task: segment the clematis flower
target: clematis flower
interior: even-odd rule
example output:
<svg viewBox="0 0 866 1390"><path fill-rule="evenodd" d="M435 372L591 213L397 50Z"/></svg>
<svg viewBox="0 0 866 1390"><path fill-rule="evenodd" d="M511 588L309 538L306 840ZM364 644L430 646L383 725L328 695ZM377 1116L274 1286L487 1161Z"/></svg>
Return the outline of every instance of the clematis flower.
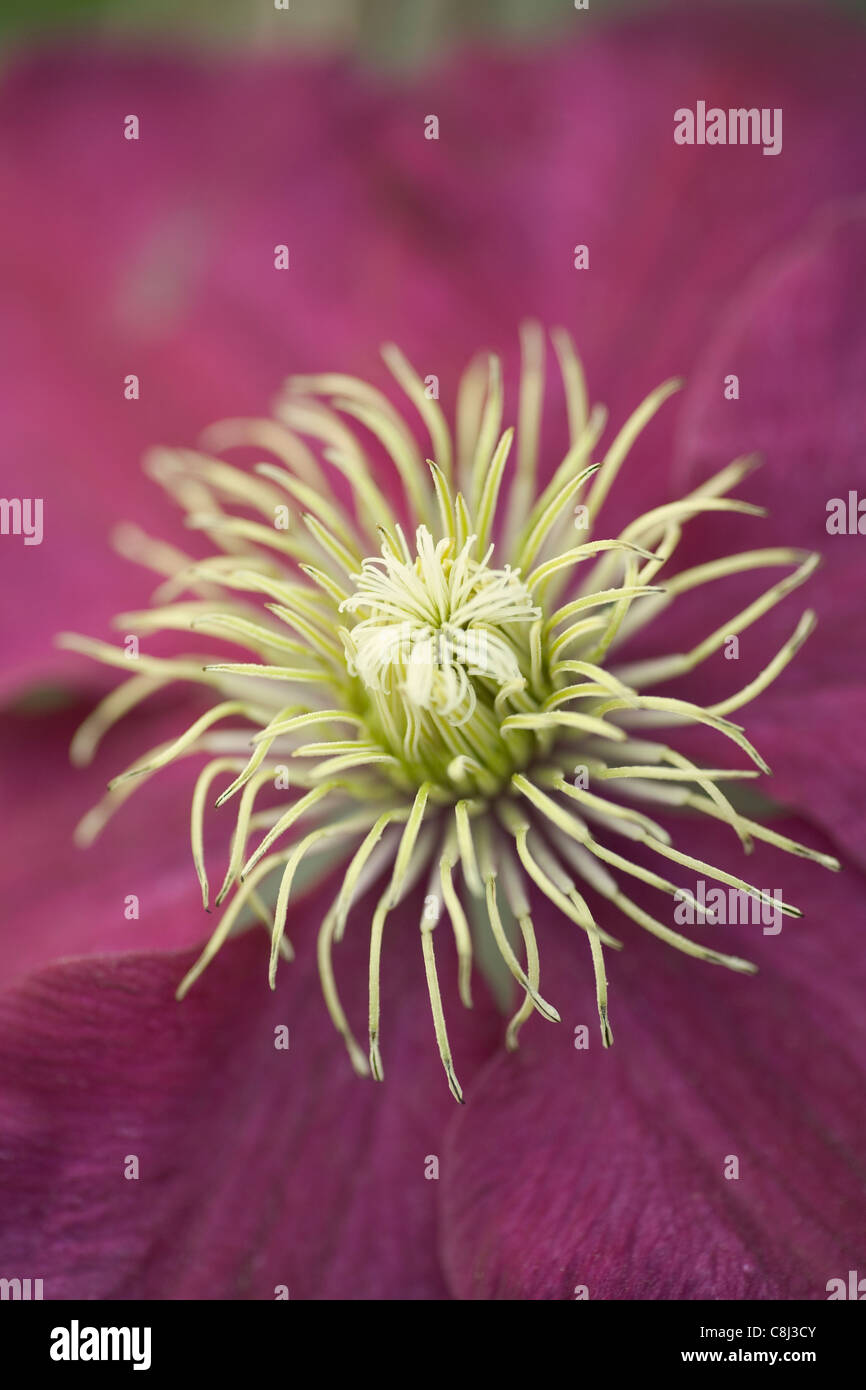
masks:
<svg viewBox="0 0 866 1390"><path fill-rule="evenodd" d="M107 558L102 533L126 515L125 549L146 558L141 531L186 549L155 489L133 482L133 455L158 439L192 440L206 420L260 409L285 373L339 372L389 389L373 359L377 343L397 338L421 373L438 372L444 412L453 414L459 368L481 343L502 347L505 401L517 400L512 334L521 318L569 322L613 425L599 458L640 400L676 372L691 381L681 411L672 400L638 439L604 510L606 541L655 506L675 505L752 448L767 455L745 490L769 515L711 513L684 525L675 578L743 547L825 553L807 588L820 622L795 659L756 700L747 735L768 758L787 818L738 802L732 815L826 862L860 847L858 644L863 618L855 537L825 537L826 499L855 484L861 421L863 222L845 214L808 226L816 209L858 191L860 38L829 23L804 43L786 13L640 20L555 57L465 60L387 93L336 69L226 67L220 74L140 61L25 65L6 79L8 258L17 266L9 322L17 332L12 395L3 405L7 444L30 468L8 491L46 496L46 542L26 555L30 623L9 625L7 689L56 669L46 655L56 626L99 631L116 607L142 608L143 583ZM515 1053L502 1048L501 978L492 959L473 978L473 1011L453 1006L461 961L440 920L433 936L451 1047L469 1103L459 1111L445 1091L431 1037L422 880L388 915L380 992L385 1086L352 1075L320 1000L315 942L344 872L289 898L295 955L268 990L261 932L230 937L180 1004L173 991L200 954L202 912L189 859L190 760L158 770L84 856L68 847L89 774L61 770L78 710L39 715L20 706L6 734L15 815L6 834L6 987L0 996L5 1272L44 1273L47 1297L297 1297L565 1297L825 1296L826 1281L857 1266L863 1201L856 1151L863 1064L861 880L760 843L738 877L765 892L778 883L806 919L775 936L707 923L694 932L706 949L760 964L756 979L707 970L633 928L609 963L617 1047L574 1048L592 1001L592 978L576 948L592 937L535 889L528 895L545 989L563 1021L528 1020ZM687 652L744 607L753 569L688 592L629 600L629 664ZM669 129L685 83L702 97L712 80L719 104L784 106L786 150L779 160L745 163L750 152L677 149ZM797 628L782 602L743 638L740 683L720 650L685 675L672 698L706 710L759 677ZM96 781L178 734L210 707L167 685L118 721L94 764ZM367 626L358 665L383 683L403 679L375 635L377 578L416 567L418 538L404 526L409 553L365 550L343 626ZM348 1026L363 1032L375 896L362 897L336 950ZM740 857L732 826L670 803L652 815L692 859L730 869ZM542 496L574 441L561 402L549 396L535 488ZM118 156L114 120L134 84L153 126L136 166ZM291 312L276 296L266 251L288 218L294 227ZM438 685L429 664L412 671L419 700L472 703L456 662ZM733 771L718 728L677 731L695 765ZM579 565L647 567L659 548L636 537ZM201 457L156 455L166 483L202 491ZM116 373L139 368L151 389L134 408L112 404ZM285 133L281 183L260 151L261 112ZM411 120L420 109L441 111L439 145L422 148ZM640 913L668 923L645 876L628 893ZM2 546L6 592L21 589L22 554ZM485 583L510 591L498 532ZM648 876L659 852L628 841L621 854ZM248 707L274 684L261 678L225 692ZM576 274L569 254L576 239L590 244L592 272ZM250 471L262 451L240 461L247 489L283 484ZM607 932L610 906L587 887L587 912ZM69 253L46 291L44 271L58 237ZM141 920L117 925L125 894L141 894ZM719 377L739 369L741 401L724 402ZM54 409L44 410L46 351L56 362ZM208 810L199 864L220 855ZM84 323L98 345L96 369L78 349ZM208 610L248 601L216 587ZM373 480L392 502L373 436ZM408 426L423 468L435 446ZM41 199L74 178L46 220ZM199 259L177 256L199 226ZM139 1182L122 1177L127 1155L140 1158ZM275 1030L290 1026L291 1050L274 1048ZM459 637L434 654L467 652ZM29 325L41 303L41 343Z"/></svg>

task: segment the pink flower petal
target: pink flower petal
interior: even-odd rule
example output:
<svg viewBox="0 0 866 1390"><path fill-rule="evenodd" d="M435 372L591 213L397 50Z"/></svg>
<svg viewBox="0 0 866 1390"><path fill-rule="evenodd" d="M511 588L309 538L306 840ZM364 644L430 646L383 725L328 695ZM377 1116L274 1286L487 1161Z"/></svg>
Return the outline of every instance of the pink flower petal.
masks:
<svg viewBox="0 0 866 1390"><path fill-rule="evenodd" d="M397 108L392 139L405 185L414 184L419 218L436 227L442 261L461 285L468 310L484 299L498 348L508 346L513 321L526 314L569 327L585 360L591 395L607 404L616 425L665 377L688 375L720 313L762 254L796 233L810 213L832 198L861 192L863 30L833 16L780 6L750 6L732 19L728 5L700 11L683 4L607 26L541 55L467 55L442 69L413 77L414 110L438 113L441 139L419 153L414 124ZM783 154L765 158L757 147L680 146L673 140L674 112L699 100L723 107L783 108ZM661 414L610 499L610 517L628 519L669 489L670 446L678 404L674 400ZM589 247L590 270L573 269L574 245Z"/></svg>
<svg viewBox="0 0 866 1390"><path fill-rule="evenodd" d="M292 1299L440 1299L448 1296L439 1265L436 1218L439 1181L426 1178L455 1113L434 1044L415 914L400 912L389 930L383 961L383 1052L387 1076L383 1085L356 1077L326 1013L316 978L314 940L325 899L310 899L290 921L299 959L282 967L276 994L267 989L264 940L257 933L228 945L181 1005L172 994L192 957L172 955L97 959L54 965L0 995L0 1121L4 1133L0 1186L6 1218L0 1242L1 1267L44 1278L45 1298L274 1299L283 1285ZM481 1001L472 1016L454 1008L451 1029L462 1079L468 1082L498 1040L502 1024ZM334 957L348 1011L360 1035L365 1016L367 931L361 912ZM439 947L443 977L457 969L445 942ZM289 1050L276 1048L276 1029L288 1026ZM138 1180L126 1178L131 1155L139 1160Z"/></svg>
<svg viewBox="0 0 866 1390"><path fill-rule="evenodd" d="M370 366L380 342L402 323L392 309L374 316L348 285L358 275L352 240L378 264L394 236L364 152L379 120L377 97L344 69L313 64L212 63L65 54L23 63L5 75L0 100L5 152L0 163L10 214L4 222L3 256L8 282L0 411L4 432L4 486L10 495L44 499L44 540L38 547L10 537L0 547L0 587L10 601L4 620L4 687L72 668L51 649L59 628L101 630L117 607L142 607L155 582L112 556L107 533L122 520L193 549L163 491L141 475L141 454L157 443L193 446L201 428L226 415L267 414L272 396L289 370ZM292 272L274 270L274 245L290 242ZM140 115L141 139L123 139L123 120L129 110ZM140 400L124 400L126 374L140 376Z"/></svg>
<svg viewBox="0 0 866 1390"><path fill-rule="evenodd" d="M814 606L820 623L797 660L743 718L777 776L768 793L803 808L854 854L862 856L866 819L862 795L866 759L859 734L866 719L866 597L863 584L863 534L827 534L828 503L838 497L849 511L849 493L866 500L866 337L861 310L866 294L866 205L825 217L758 274L715 336L689 392L678 450L682 486L689 487L739 453L758 449L767 461L739 493L771 509L767 522L749 524L739 548L787 544L820 550L825 562L806 587L741 638L741 668L719 657L699 674L696 690L700 697L718 699L736 684L746 683L790 634L802 609ZM758 592L751 576L725 602L725 613L734 614L747 592ZM721 385L730 371L740 376L740 400L725 401Z"/></svg>
<svg viewBox="0 0 866 1390"><path fill-rule="evenodd" d="M50 716L7 715L0 736L3 799L15 812L7 818L0 842L0 879L3 883L4 907L0 937L0 971L4 984L52 960L93 953L122 953L187 948L212 931L217 919L204 913L190 849L190 798L203 759L189 759L161 771L134 792L90 848L79 848L73 841L74 827L104 795L107 781L162 741L179 735L196 715L194 704L177 697L172 703L147 707L112 732L93 766L85 771L70 766L68 743L89 708L78 706ZM210 878L223 874L234 817L231 805L205 817ZM138 918L126 916L130 894L138 899Z"/></svg>
<svg viewBox="0 0 866 1390"><path fill-rule="evenodd" d="M457 1298L573 1299L585 1287L590 1298L692 1299L825 1298L827 1281L858 1266L865 1207L862 1167L862 1103L866 1050L863 1010L863 878L853 869L835 877L813 864L760 850L744 871L760 887L784 885L785 899L805 909L806 918L765 937L757 926L697 926L689 934L758 961L762 970L753 980L683 957L626 924L622 954L607 953L614 1050L603 1052L598 1037L588 956L578 930L550 922L541 935L542 986L563 1015L562 1028L531 1021L519 1055L492 1060L475 1089L473 1113L458 1118L446 1156L442 1217L444 1268ZM720 860L721 830L681 836L690 851ZM574 1028L584 1023L591 1029L589 1050L575 1050ZM598 920L618 935L622 919L608 912ZM739 1178L725 1178L733 1158L739 1161ZM794 822L781 833L809 836ZM663 903L656 915L675 925Z"/></svg>

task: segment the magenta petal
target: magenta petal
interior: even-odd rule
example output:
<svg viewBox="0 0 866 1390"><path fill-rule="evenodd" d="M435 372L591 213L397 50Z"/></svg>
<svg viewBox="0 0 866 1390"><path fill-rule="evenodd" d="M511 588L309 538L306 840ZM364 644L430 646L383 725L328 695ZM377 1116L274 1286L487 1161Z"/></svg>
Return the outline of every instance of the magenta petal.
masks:
<svg viewBox="0 0 866 1390"><path fill-rule="evenodd" d="M468 312L485 302L497 348L507 346L513 321L524 314L567 325L583 355L591 394L620 422L664 377L687 375L719 315L762 255L791 236L828 200L862 191L862 29L821 12L758 4L738 11L734 24L728 5L698 7L683 4L606 25L555 51L528 56L471 54L413 80L414 110L439 113L440 141L420 149L405 108L395 107L392 140L401 175L421 219L436 228L440 256L431 255L431 271L457 277ZM719 107L782 107L786 142L780 157L764 157L754 148L679 146L673 141L673 112L706 97ZM646 505L667 499L674 402L666 406L612 494L607 514L628 521ZM573 269L575 244L589 247L589 270Z"/></svg>
<svg viewBox="0 0 866 1390"><path fill-rule="evenodd" d="M547 920L541 931L542 988L563 1014L562 1028L532 1022L518 1057L497 1057L477 1083L473 1113L460 1116L449 1148L443 1197L443 1259L453 1295L463 1298L571 1299L580 1285L594 1298L826 1298L826 1282L858 1266L865 1210L862 1149L862 1099L866 1066L866 1031L863 1020L863 877L852 870L837 876L803 861L759 850L746 871L758 885L784 884L785 898L806 910L803 922L786 921L779 936L762 936L759 927L707 926L690 933L759 962L762 970L753 980L683 957L607 912L600 921L626 941L622 954L607 953L615 1047L605 1054L598 1040L588 955L578 930ZM682 836L682 845L711 857L722 848L714 832ZM590 1026L590 1049L575 1050L573 1029L581 1023ZM738 1179L723 1176L732 1156L740 1162ZM804 837L804 826L794 823L782 831ZM675 925L663 902L656 915Z"/></svg>
<svg viewBox="0 0 866 1390"><path fill-rule="evenodd" d="M181 699L154 707L142 706L136 718L126 721L110 734L93 767L83 771L69 765L69 742L89 706L47 716L8 715L0 734L0 786L5 804L16 809L6 820L0 842L0 879L3 883L3 911L0 923L0 977L5 985L22 974L55 959L83 954L182 949L210 934L217 918L204 912L190 849L190 797L202 759L189 759L161 771L132 794L92 846L80 849L72 840L76 824L102 798L108 780L160 742L178 736L199 712L195 703ZM223 874L234 816L231 806L206 818L207 863L213 879ZM130 894L138 898L138 918L127 914Z"/></svg>
<svg viewBox="0 0 866 1390"><path fill-rule="evenodd" d="M352 287L359 272L354 247L387 263L391 232L366 152L379 120L379 98L343 67L310 63L195 63L107 54L65 54L22 60L4 75L0 104L4 136L0 167L9 212L0 235L5 268L4 341L0 394L6 494L44 500L44 539L37 547L9 538L0 549L0 591L27 595L26 618L18 604L4 615L4 688L71 667L51 649L58 628L101 632L117 606L143 607L156 580L112 556L107 533L123 520L194 549L163 492L141 474L141 455L155 444L194 446L201 428L228 415L263 415L288 371L340 367L369 368L383 339L400 333L399 297L376 317ZM274 270L274 247L290 243L293 270L283 275ZM139 142L123 139L123 119L132 110L142 122ZM131 372L140 378L140 400L124 399L124 381Z"/></svg>
<svg viewBox="0 0 866 1390"><path fill-rule="evenodd" d="M866 205L822 219L798 242L771 261L743 295L709 347L688 395L679 445L680 481L687 488L740 453L758 450L766 463L739 493L770 508L768 521L750 524L739 548L784 544L819 549L825 562L807 586L741 638L742 680L749 679L790 634L802 609L814 606L820 623L796 661L744 716L751 736L777 774L767 792L806 810L855 854L862 855L866 823L862 787L866 774L866 758L860 734L866 720L866 598L863 581L864 535L854 534L827 534L828 502L841 498L847 517L850 493L866 501L866 339L862 308L866 298ZM706 665L700 697L714 700L729 689L731 663L719 659ZM725 401L721 384L729 371L740 376L740 400ZM737 612L736 604L726 599L725 612Z"/></svg>
<svg viewBox="0 0 866 1390"><path fill-rule="evenodd" d="M74 962L50 967L0 997L0 1120L3 1136L0 1190L6 1221L0 1244L0 1266L45 1278L45 1298L274 1299L281 1284L293 1299L447 1298L439 1265L436 1220L439 1181L424 1178L431 1157L443 1155L445 1134L456 1110L436 1055L415 916L397 913L389 928L383 963L383 1052L387 1076L383 1085L356 1077L320 997L313 944L325 899L311 900L289 919L300 957L282 966L276 994L267 989L265 937L257 932L228 945L181 1005L172 994L191 958L174 955ZM451 1030L462 1079L468 1082L499 1037L500 1025L481 1005L472 1016L455 1007ZM347 1008L359 1030L365 1014L367 930L359 917L336 952L335 963ZM288 1026L290 1049L277 1051L274 1031ZM138 1181L123 1177L132 1154L140 1161ZM441 965L451 979L457 968L443 944Z"/></svg>

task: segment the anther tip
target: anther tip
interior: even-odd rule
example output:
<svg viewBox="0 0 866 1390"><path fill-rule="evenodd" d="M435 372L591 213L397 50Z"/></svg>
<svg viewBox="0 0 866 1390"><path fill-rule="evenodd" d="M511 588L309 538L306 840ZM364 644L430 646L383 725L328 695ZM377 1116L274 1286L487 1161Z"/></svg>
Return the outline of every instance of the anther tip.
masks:
<svg viewBox="0 0 866 1390"><path fill-rule="evenodd" d="M449 1068L447 1072L448 1085L452 1095L459 1104L465 1104L463 1093L453 1069Z"/></svg>

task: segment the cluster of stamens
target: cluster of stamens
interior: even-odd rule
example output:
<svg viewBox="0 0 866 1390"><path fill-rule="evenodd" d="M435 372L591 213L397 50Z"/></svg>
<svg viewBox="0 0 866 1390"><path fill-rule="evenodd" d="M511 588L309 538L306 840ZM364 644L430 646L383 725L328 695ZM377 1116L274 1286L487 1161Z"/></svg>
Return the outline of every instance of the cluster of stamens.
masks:
<svg viewBox="0 0 866 1390"><path fill-rule="evenodd" d="M727 496L756 462L740 458L681 500L660 504L610 539L592 539L601 506L634 441L679 383L667 382L647 397L593 463L606 422L603 408L588 409L582 369L567 333L552 333L568 411L570 447L547 483L539 484L545 339L536 324L522 329L523 368L516 430L504 429L501 369L496 357L473 361L460 383L456 434L401 352L388 346L384 360L429 431L431 459L425 460L411 428L385 395L353 377L330 375L290 379L273 420L229 420L209 430L204 444L216 452L253 445L270 456L249 473L209 453L161 450L149 458L150 469L217 551L198 560L126 526L120 547L164 576L151 609L119 617L120 629L143 636L175 628L229 641L247 650L244 662L200 652L181 658L139 653L133 674L98 706L76 735L72 757L86 763L111 725L169 682L189 681L211 693L211 704L180 736L138 760L111 783L106 799L80 823L79 840L88 844L135 787L178 758L205 758L191 794L192 855L206 909L212 898L203 845L206 807L237 808L217 905L229 900L215 931L177 992L185 994L235 928L259 917L270 931L270 984L281 956L292 958L287 928L293 894L344 865L343 877L319 932L318 965L325 1001L358 1073L381 1077L379 969L385 920L427 874L419 933L437 1041L452 1093L462 1099L450 1051L434 951L435 928L447 916L457 950L459 996L471 1005L471 967L479 932L487 933L522 996L505 1034L510 1048L531 1011L560 1018L541 993L533 895L571 920L590 944L603 1043L611 1044L603 947L620 948L608 929L614 911L691 956L747 972L752 965L686 938L632 899L621 882L632 878L691 905L704 922L714 914L666 872L694 872L765 902L768 896L736 875L683 853L646 805L710 816L748 852L756 839L837 869L838 863L741 814L725 786L770 771L730 714L760 694L788 664L815 624L807 611L786 643L745 687L706 707L646 691L691 671L806 581L818 557L788 548L750 550L667 575L685 524L708 512L755 515L760 509ZM787 573L689 651L621 665L614 651L686 592L730 575L778 567ZM354 907L379 883L370 923L368 1048L357 1043L338 994L332 957ZM646 731L699 722L730 741L754 766L705 768ZM402 517L395 512L354 426L361 424L385 450L403 487ZM127 650L67 634L63 644L120 667L129 667ZM611 835L642 846L668 867L659 874L609 846ZM584 895L589 888L605 907L601 922ZM799 916L797 909L769 898L772 909ZM304 527L281 524L288 506Z"/></svg>

